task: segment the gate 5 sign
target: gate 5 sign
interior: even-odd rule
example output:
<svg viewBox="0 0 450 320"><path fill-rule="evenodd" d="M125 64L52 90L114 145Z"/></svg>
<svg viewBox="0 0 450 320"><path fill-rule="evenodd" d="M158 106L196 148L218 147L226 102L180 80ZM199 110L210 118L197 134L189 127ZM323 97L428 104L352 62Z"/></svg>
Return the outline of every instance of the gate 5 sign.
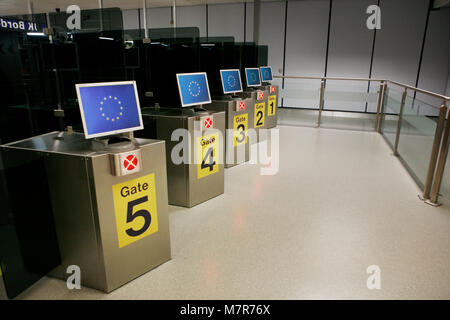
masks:
<svg viewBox="0 0 450 320"><path fill-rule="evenodd" d="M219 160L219 133L214 133L216 134L211 134L200 137L197 138L197 171L197 175L198 179L208 176L215 173L219 171L218 158Z"/></svg>
<svg viewBox="0 0 450 320"><path fill-rule="evenodd" d="M256 103L255 106L254 128L262 127L264 126L265 120L265 102L261 102L263 103Z"/></svg>
<svg viewBox="0 0 450 320"><path fill-rule="evenodd" d="M271 116L275 115L276 111L276 95L270 95L268 98L268 116Z"/></svg>
<svg viewBox="0 0 450 320"><path fill-rule="evenodd" d="M158 223L155 184L155 175L154 173L121 183L112 186L118 239L119 243L119 248L123 247L152 234L158 231Z"/></svg>
<svg viewBox="0 0 450 320"><path fill-rule="evenodd" d="M242 144L246 144L248 141L247 133L248 125L248 114L240 114L242 115L238 115L234 116L234 146L237 146Z"/></svg>

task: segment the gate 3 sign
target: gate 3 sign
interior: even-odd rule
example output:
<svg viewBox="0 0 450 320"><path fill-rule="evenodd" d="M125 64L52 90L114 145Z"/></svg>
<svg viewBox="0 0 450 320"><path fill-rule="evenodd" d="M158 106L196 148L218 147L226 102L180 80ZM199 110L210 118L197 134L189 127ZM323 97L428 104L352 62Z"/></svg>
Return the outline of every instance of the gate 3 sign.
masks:
<svg viewBox="0 0 450 320"><path fill-rule="evenodd" d="M46 28L46 24L38 25L37 23L28 21L13 19L4 18L0 18L0 28L3 29L7 29L17 31L35 32L44 30L42 29Z"/></svg>

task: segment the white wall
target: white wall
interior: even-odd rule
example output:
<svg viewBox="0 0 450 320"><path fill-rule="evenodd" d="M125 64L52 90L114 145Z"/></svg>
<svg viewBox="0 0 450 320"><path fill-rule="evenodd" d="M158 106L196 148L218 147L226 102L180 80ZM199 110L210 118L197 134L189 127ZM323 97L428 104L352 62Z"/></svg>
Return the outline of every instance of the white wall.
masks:
<svg viewBox="0 0 450 320"><path fill-rule="evenodd" d="M176 9L176 19L177 27L198 27L200 32L200 37L206 37L206 5L202 5L198 6L181 6Z"/></svg>
<svg viewBox="0 0 450 320"><path fill-rule="evenodd" d="M429 0L381 0L380 6L381 10L381 29L377 31L374 54L372 78L390 79L414 86L416 82L425 27L426 17L427 17Z"/></svg>
<svg viewBox="0 0 450 320"><path fill-rule="evenodd" d="M330 0L310 0L292 1L288 2L287 21L285 17L285 1L260 2L260 17L259 44L270 46L268 59L275 75L283 73L283 57L285 57L285 75L302 75L323 76L327 62L327 76L368 77L373 53L372 78L386 78L414 85L417 79L429 0L380 0L381 14L381 30L377 30L374 44L374 31L366 28L366 8L372 4L376 4L378 0L333 0L330 24L330 33L328 51L326 56ZM237 42L253 42L254 3L231 3L218 5L184 6L177 7L177 27L197 26L201 36L234 36ZM442 94L450 95L450 61L448 52L450 48L449 8L444 8L437 11L431 11L419 80L419 87ZM378 85L371 86L371 97L364 96L367 92L365 83L352 83L351 87L327 81L328 92L337 91L337 95L327 97L325 107L361 111L365 109L364 99L374 99ZM292 89L299 87L303 91L302 95L309 99L284 99L284 106L317 107L319 81L291 81L285 82L285 88ZM148 8L149 28L170 28L171 13L169 8ZM124 29L134 29L138 27L137 10L124 10ZM339 101L339 91L353 92L348 101ZM368 111L375 111L376 103L368 103ZM286 29L286 52L284 52L285 27Z"/></svg>
<svg viewBox="0 0 450 320"><path fill-rule="evenodd" d="M423 57L418 85L419 88L436 92L441 94L448 95L448 83L450 67L450 41L449 32L450 8L443 8L439 10L431 11L430 16L425 44L424 48ZM435 106L439 105L443 102L421 94L416 97L425 102Z"/></svg>
<svg viewBox="0 0 450 320"><path fill-rule="evenodd" d="M241 3L233 3L231 4L208 5L208 36L211 37L229 36L233 36L236 42L244 42L244 8L245 4Z"/></svg>
<svg viewBox="0 0 450 320"><path fill-rule="evenodd" d="M338 1L333 1L332 12L330 23L330 33L327 72L327 76L354 77L368 78L370 73L371 57L375 31L367 29L366 24L367 15L365 13L368 6L374 3L373 0L340 0ZM374 94L368 94L368 82L351 81L327 81L326 86L324 108L332 110L340 110L364 112L366 108L366 103L368 100L375 99Z"/></svg>
<svg viewBox="0 0 450 320"><path fill-rule="evenodd" d="M328 31L329 1L317 1L310 0L304 1L288 2L286 40L286 47L285 76L292 76L301 75L306 76L324 76L325 69L326 53ZM318 108L320 81L314 80L292 80L286 79L285 82L286 93L293 97L302 96L302 99L293 99L287 98L283 99L284 106L293 107ZM273 69L276 75L278 70ZM269 52L273 49L269 46Z"/></svg>

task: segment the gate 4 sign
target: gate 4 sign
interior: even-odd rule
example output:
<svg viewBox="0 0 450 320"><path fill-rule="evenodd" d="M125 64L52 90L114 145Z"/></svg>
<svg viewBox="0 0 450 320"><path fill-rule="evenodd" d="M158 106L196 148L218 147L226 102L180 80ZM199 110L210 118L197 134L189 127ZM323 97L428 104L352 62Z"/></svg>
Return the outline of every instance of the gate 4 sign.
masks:
<svg viewBox="0 0 450 320"><path fill-rule="evenodd" d="M248 125L248 113L234 116L234 146L237 146L242 144L246 144L248 141L247 133Z"/></svg>
<svg viewBox="0 0 450 320"><path fill-rule="evenodd" d="M198 179L208 176L215 173L219 171L219 136L218 132L214 134L211 134L200 137L197 138L197 147L196 145L197 152L197 175Z"/></svg>
<svg viewBox="0 0 450 320"><path fill-rule="evenodd" d="M256 103L255 106L254 122L254 126L255 128L262 127L264 126L265 120L265 102L261 102L263 103Z"/></svg>
<svg viewBox="0 0 450 320"><path fill-rule="evenodd" d="M155 183L155 175L153 173L148 175L121 183L112 186L113 195L117 230L119 246L121 248L134 242L150 235L158 231L158 225Z"/></svg>
<svg viewBox="0 0 450 320"><path fill-rule="evenodd" d="M276 95L270 95L268 98L268 116L272 116L275 115L276 111Z"/></svg>

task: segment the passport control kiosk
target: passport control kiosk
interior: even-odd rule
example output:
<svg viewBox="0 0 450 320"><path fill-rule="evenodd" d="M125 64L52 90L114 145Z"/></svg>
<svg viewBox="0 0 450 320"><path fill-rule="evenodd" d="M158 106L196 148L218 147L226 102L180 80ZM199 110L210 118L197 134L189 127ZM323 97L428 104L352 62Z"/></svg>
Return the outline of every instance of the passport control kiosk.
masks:
<svg viewBox="0 0 450 320"><path fill-rule="evenodd" d="M267 116L268 92L267 88L260 87L262 86L259 68L245 68L245 72L247 88L244 92L244 94L252 98L254 103L254 119L253 128L257 130L258 135L258 139L260 138L259 129L263 129L267 128Z"/></svg>
<svg viewBox="0 0 450 320"><path fill-rule="evenodd" d="M76 85L77 93L85 134L68 131L50 133L2 146L5 161L13 161L29 152L43 155L61 260L61 264L49 273L54 277L65 279L72 274L67 272L69 266L80 269L81 285L109 292L121 286L171 259L169 228L165 147L164 141L133 138L133 131L143 128L135 81L83 84Z"/></svg>
<svg viewBox="0 0 450 320"><path fill-rule="evenodd" d="M267 95L267 109L266 124L266 128L273 128L277 126L277 112L276 114L278 104L279 90L279 85L271 85L269 81L273 81L272 70L270 66L266 66L264 67L260 67L260 72L262 84L262 88Z"/></svg>
<svg viewBox="0 0 450 320"><path fill-rule="evenodd" d="M225 144L225 168L249 161L249 144L257 142L257 136L249 134L248 129L254 127L254 105L253 101L250 97L244 98L236 94L243 93L240 72L238 69L229 69L225 70L220 70L220 73L224 95L213 99L212 103L204 106L207 110L225 111L225 125L226 129Z"/></svg>
<svg viewBox="0 0 450 320"><path fill-rule="evenodd" d="M206 110L203 106L212 102L211 100L206 72L194 73L177 74L177 79L182 108L165 108L151 107L143 108L142 112L145 128L139 135L145 137L161 139L166 141L166 150L168 185L168 194L169 204L186 207L192 207L224 193L224 148L225 126L225 111Z"/></svg>

